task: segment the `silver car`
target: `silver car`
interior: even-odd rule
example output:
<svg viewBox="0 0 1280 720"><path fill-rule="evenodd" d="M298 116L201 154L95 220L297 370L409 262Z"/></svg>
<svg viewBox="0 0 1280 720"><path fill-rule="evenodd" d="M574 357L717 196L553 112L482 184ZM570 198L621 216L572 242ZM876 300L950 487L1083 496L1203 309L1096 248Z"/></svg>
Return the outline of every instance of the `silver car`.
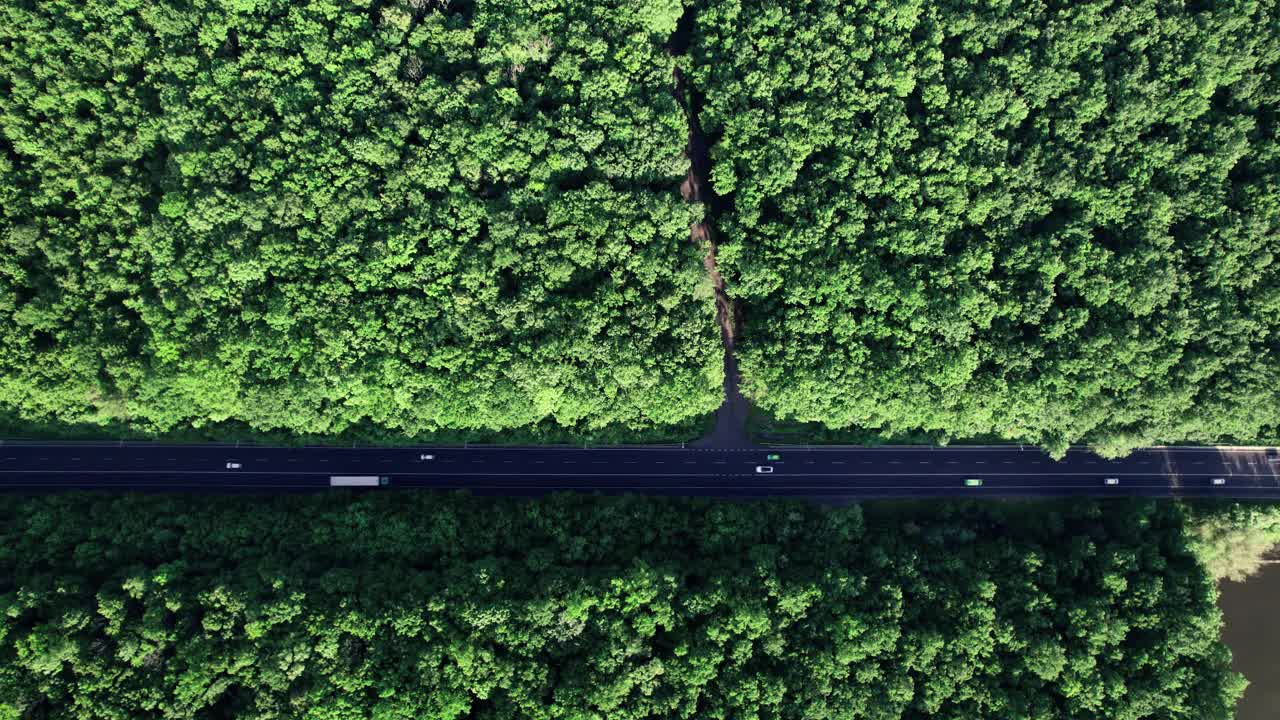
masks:
<svg viewBox="0 0 1280 720"><path fill-rule="evenodd" d="M772 466L756 466L754 471L758 474L768 474L773 473L774 469Z"/></svg>

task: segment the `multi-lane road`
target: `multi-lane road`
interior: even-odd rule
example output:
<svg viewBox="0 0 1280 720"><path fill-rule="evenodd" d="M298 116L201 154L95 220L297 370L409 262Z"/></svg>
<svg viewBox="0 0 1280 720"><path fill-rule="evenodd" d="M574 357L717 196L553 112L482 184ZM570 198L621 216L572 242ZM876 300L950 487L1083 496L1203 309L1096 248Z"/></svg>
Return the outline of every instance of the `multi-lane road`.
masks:
<svg viewBox="0 0 1280 720"><path fill-rule="evenodd" d="M1280 460L1274 448L1159 448L1138 452L1119 460L1107 460L1081 448L1056 461L1033 447L758 448L742 449L505 447L417 448L250 447L135 443L36 444L5 442L0 445L0 488L29 491L81 488L104 489L210 491L278 491L328 488L335 475L385 479L382 488L466 489L480 493L526 494L565 490L730 496L785 495L819 497L1006 497L1010 496L1129 495L1280 499Z"/></svg>

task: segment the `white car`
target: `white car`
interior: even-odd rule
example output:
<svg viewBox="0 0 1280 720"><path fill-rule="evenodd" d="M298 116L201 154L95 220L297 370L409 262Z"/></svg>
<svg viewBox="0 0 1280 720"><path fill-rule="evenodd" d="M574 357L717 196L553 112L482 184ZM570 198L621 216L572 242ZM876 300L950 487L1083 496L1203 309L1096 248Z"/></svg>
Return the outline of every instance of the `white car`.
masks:
<svg viewBox="0 0 1280 720"><path fill-rule="evenodd" d="M239 462L231 461L226 463L226 469L231 470L237 470L242 468L242 464Z"/></svg>
<svg viewBox="0 0 1280 720"><path fill-rule="evenodd" d="M1226 484L1226 479L1221 477L1211 478L1211 484L1215 486L1221 486Z"/></svg>
<svg viewBox="0 0 1280 720"><path fill-rule="evenodd" d="M754 471L758 474L768 474L773 473L774 469L772 466L756 466Z"/></svg>
<svg viewBox="0 0 1280 720"><path fill-rule="evenodd" d="M1104 484L1108 486L1112 486L1119 485L1120 481L1119 478L1111 478L1104 478Z"/></svg>
<svg viewBox="0 0 1280 720"><path fill-rule="evenodd" d="M422 453L424 454L420 454L419 458L421 461L425 461L434 460L435 458L434 454Z"/></svg>

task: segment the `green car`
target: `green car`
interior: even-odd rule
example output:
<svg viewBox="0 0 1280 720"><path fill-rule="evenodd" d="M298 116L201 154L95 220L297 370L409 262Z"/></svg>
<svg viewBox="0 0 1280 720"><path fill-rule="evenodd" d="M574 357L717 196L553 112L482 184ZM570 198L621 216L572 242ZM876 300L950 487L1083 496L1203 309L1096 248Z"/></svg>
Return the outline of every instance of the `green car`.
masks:
<svg viewBox="0 0 1280 720"><path fill-rule="evenodd" d="M781 459L779 454L771 453L766 455L766 459L770 461L776 461Z"/></svg>
<svg viewBox="0 0 1280 720"><path fill-rule="evenodd" d="M969 478L964 481L965 486L970 487L981 487L983 484L983 480L975 478Z"/></svg>

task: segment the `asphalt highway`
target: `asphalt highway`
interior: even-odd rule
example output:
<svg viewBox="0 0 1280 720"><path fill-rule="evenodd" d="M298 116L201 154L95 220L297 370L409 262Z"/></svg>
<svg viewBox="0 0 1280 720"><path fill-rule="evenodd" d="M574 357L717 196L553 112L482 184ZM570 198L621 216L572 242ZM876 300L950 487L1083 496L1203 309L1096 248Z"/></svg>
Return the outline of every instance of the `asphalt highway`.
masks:
<svg viewBox="0 0 1280 720"><path fill-rule="evenodd" d="M565 490L742 497L775 495L857 499L875 497L1046 497L1066 495L1264 498L1280 499L1280 458L1274 448L1159 448L1141 451L1119 460L1107 460L1081 448L1056 461L1037 449L1017 447L756 448L727 450L644 447L614 448L517 447L415 448L251 447L133 443L0 443L0 489L27 491L90 489L237 492L328 489L334 475L386 478L373 492L403 488L464 489L483 494L523 495ZM966 485L966 480L981 480L981 486Z"/></svg>

